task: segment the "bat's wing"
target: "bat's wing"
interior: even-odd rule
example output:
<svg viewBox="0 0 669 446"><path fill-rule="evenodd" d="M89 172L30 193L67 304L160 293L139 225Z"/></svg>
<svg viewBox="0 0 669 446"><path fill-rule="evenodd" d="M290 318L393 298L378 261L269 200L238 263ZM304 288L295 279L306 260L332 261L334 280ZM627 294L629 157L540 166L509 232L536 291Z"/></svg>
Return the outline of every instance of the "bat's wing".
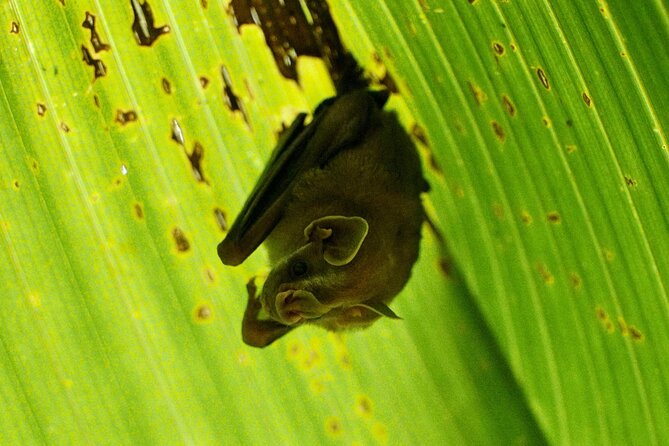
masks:
<svg viewBox="0 0 669 446"><path fill-rule="evenodd" d="M372 118L384 105L388 97L387 91L373 92L365 90L358 90L348 94L327 99L318 106L310 123L305 125L306 114L300 114L280 138L265 168L226 237L218 246L218 254L224 264L236 266L241 263L263 242L279 221L295 180L300 174L311 168L324 166L329 160L341 150L359 141L365 134Z"/></svg>

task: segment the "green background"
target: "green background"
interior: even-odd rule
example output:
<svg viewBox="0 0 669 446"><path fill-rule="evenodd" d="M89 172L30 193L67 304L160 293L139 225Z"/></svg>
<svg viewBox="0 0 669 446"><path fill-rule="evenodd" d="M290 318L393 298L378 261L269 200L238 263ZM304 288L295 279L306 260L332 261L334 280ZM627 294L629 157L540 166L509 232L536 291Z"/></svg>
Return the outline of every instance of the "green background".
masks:
<svg viewBox="0 0 669 446"><path fill-rule="evenodd" d="M235 27L224 0L150 0L157 26L171 27L149 47L138 46L132 32L133 13L130 1L8 0L0 7L0 444L661 444L669 442L669 305L669 217L669 153L666 134L669 105L669 8L665 1L525 0L330 1L331 10L344 42L373 77L392 76L400 90L389 102L409 129L422 128L426 136L419 146L432 191L424 203L446 240L446 251L425 226L421 255L408 286L392 305L403 321L382 320L364 332L333 335L316 328L302 327L263 351L244 346L239 335L248 278L269 271L262 249L237 269L221 266L214 249L225 233L216 218L221 210L230 225L273 147L281 126L334 92L321 61L308 57L297 60L302 86L281 77L258 26ZM223 99L222 65L226 67L244 112L229 110ZM83 23L87 11L96 16L96 30L109 49L95 52ZM188 157L197 141L203 149L201 182L195 178ZM82 45L106 66L106 75L95 79L93 68L82 61ZM183 131L183 146L171 138L174 119ZM118 113L133 111L137 120L122 123Z"/></svg>

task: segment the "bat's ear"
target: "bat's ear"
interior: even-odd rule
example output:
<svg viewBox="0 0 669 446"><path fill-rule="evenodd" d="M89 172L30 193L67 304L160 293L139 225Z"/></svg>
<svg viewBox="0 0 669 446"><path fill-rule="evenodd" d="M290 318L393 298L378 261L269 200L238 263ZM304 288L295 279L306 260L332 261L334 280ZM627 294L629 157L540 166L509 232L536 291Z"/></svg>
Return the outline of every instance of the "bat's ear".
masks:
<svg viewBox="0 0 669 446"><path fill-rule="evenodd" d="M330 264L334 266L342 266L351 262L358 252L367 235L369 227L365 219L360 217L326 216L313 221L305 229L305 235L309 241L322 241L324 246L324 259Z"/></svg>

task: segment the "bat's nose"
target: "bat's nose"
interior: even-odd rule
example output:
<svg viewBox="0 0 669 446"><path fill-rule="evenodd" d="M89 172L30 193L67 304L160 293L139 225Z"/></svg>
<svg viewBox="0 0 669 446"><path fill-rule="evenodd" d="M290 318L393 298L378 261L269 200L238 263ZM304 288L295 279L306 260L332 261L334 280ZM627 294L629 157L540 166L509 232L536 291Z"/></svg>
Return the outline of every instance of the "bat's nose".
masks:
<svg viewBox="0 0 669 446"><path fill-rule="evenodd" d="M303 317L294 309L295 305L290 305L295 303L294 294L295 290L291 289L292 290L283 291L278 293L275 300L275 305L280 322L281 322L287 325L294 325L302 321Z"/></svg>

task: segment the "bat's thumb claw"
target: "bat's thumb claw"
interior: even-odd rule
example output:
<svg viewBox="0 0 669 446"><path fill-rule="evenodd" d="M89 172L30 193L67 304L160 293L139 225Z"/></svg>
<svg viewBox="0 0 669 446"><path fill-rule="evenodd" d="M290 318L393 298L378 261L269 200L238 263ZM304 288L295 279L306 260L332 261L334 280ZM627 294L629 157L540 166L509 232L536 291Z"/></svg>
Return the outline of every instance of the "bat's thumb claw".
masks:
<svg viewBox="0 0 669 446"><path fill-rule="evenodd" d="M226 237L217 247L217 253L223 264L230 266L236 266L242 263L245 259L244 254L240 248L238 244L229 242Z"/></svg>

